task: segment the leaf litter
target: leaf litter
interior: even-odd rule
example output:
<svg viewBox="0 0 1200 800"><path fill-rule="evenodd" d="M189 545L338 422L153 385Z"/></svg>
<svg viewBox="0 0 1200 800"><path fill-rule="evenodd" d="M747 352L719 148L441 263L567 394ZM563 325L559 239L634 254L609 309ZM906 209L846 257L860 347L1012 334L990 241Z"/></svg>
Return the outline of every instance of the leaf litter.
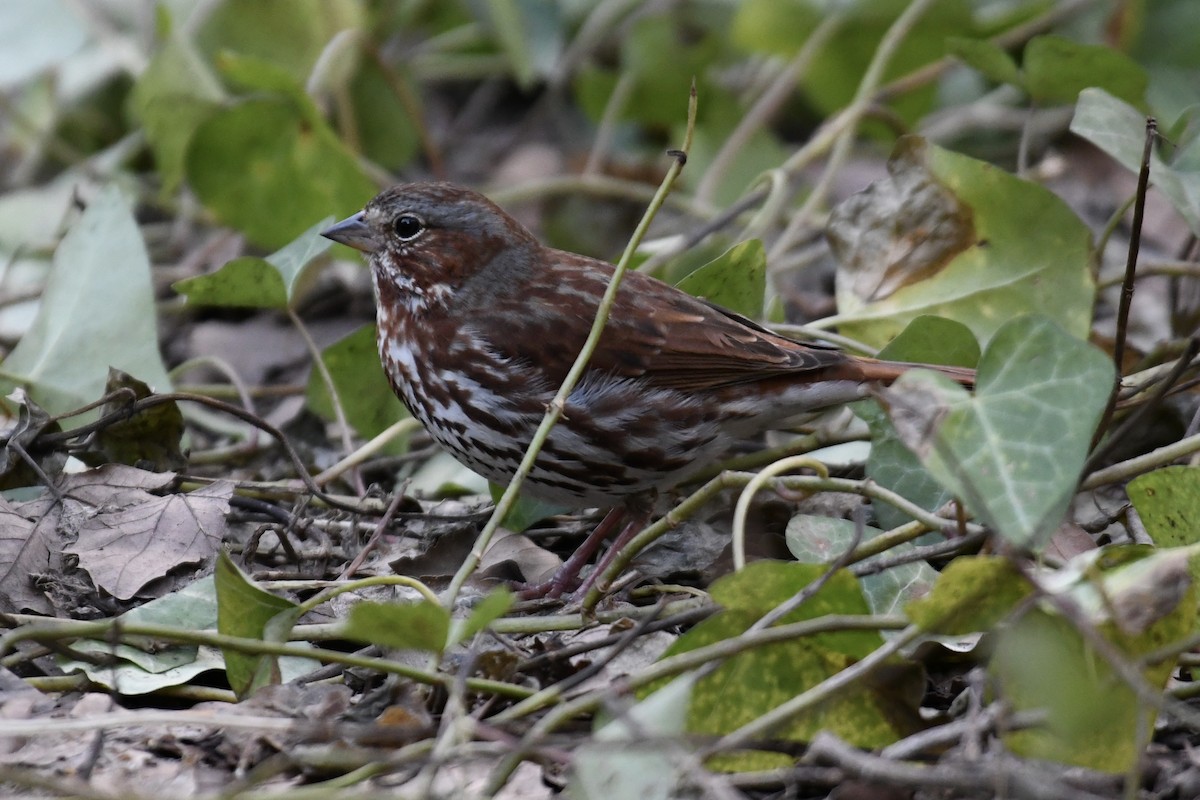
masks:
<svg viewBox="0 0 1200 800"><path fill-rule="evenodd" d="M641 796L752 796L754 779L778 791L824 792L865 786L863 775L903 788L903 765L946 779L966 773L980 792L1002 779L1019 795L1030 775L1064 796L1118 796L1120 778L1155 723L1127 732L1140 713L1120 692L1088 697L1089 682L1057 673L1049 690L1123 722L1096 744L1016 735L991 715L989 690L1028 701L1019 663L993 662L991 684L934 640L971 639L959 652L985 664L977 633L999 624L1031 654L1050 652L1042 631L1055 631L1063 663L1081 664L1104 692L1104 655L1055 609L1030 601L1021 557L956 555L957 542L979 542L977 521L947 505L951 483L983 521L1022 544L1049 539L1048 563L1069 565L1091 623L1139 660L1168 645L1193 597L1188 540L1162 539L1159 561L1129 549L1118 479L1103 485L1111 496L1076 495L1076 455L1045 470L1037 521L1019 529L985 486L1053 436L1025 420L995 425L1008 450L981 471L945 428L952 403L918 386L897 426L927 461L938 447L956 457L938 483L917 462L889 452L885 466L826 459L838 469L827 479L803 469L779 479L750 506L748 551L780 563L780 574L730 574L729 512L749 473L729 474L697 493L709 500L634 560L618 593L583 616L573 606L509 605L496 586L546 573L595 521L587 513L526 520L496 542L454 609L429 628L444 637L364 645L336 627L364 600L419 605L447 584L472 551L487 499L426 496L403 503L381 524L388 494L402 490L432 452L422 432L381 442L350 481L335 477L323 490L362 509L351 513L306 490L268 430L182 402L159 418L119 419L138 384L231 397L284 434L314 475L348 456L320 379L310 377L313 350L322 351L361 439L386 433L398 411L372 360L368 282L343 251L314 259L302 232L368 190L364 162L405 165L421 145L419 103L398 114L381 76L415 82L372 57L350 66L331 41L355 20L356 3L335 3L323 19L295 4L313 39L261 7L219 2L205 19L171 29L171 57L147 59L132 101L167 193L190 184L200 197L157 199L158 182L121 193L80 180L84 218L60 248L39 321L5 366L7 386L29 389L6 404L19 426L7 434L0 513L0 611L7 616L0 710L11 729L0 741L2 762L54 777L57 791L130 796L213 796L213 788L281 791L362 772L377 795L540 797L566 785L574 797L610 795L618 784ZM1098 187L1078 145L1043 154L1065 203L993 166L911 139L887 165L861 147L846 171L884 179L874 191L837 205L862 185L837 191L830 230L842 253L804 270L806 285L838 288L843 333L878 348L927 311L955 318L972 335L952 349L979 354L1015 310L1040 309L1070 331L1078 347L1091 325L1109 336L1112 298L1093 294L1094 256L1087 243L1128 191L1115 172ZM596 161L635 201L579 196L532 205L513 196L574 157L580 139L536 126L528 98L478 96L466 107L444 88L423 94L449 156L449 175L479 183L499 174L495 194L559 247L619 251L621 224L606 238L598 221L635 218L656 181L658 143L641 150L639 112L659 131L680 63L669 17L627 19L612 49L567 82L585 113L618 82L612 64L642 65L617 133L622 156ZM224 547L254 583L306 617L258 622L262 636L220 640L210 570ZM851 674L915 620L946 632L857 676L856 690L823 697L733 755L707 749L752 718ZM549 79L565 32L518 4L485 25L526 86ZM1146 750L1141 795L1166 798L1195 775L1184 756L1196 729L1165 715ZM809 504L835 490L870 499L883 532L860 536L859 549L940 508L931 538L848 559L856 533L850 506ZM1088 89L1076 127L1127 163L1140 138L1105 121L1139 116ZM307 665L234 704L219 647L257 659ZM784 625L823 624L819 616L866 621L869 631L807 629L781 644L754 621L796 591L808 599ZM209 47L242 42L241 30L288 31L293 63L254 67L266 53L219 58ZM756 254L748 285L738 285L735 258L699 275L710 289L760 308L762 246L746 245ZM243 306L178 306L167 286L208 277L236 261L207 300L228 292ZM735 38L754 49L752 32L787 31L768 4L746 4L730 24ZM1178 252L1186 227L1164 212L1142 246L1164 260ZM717 111L742 110L700 71L708 138L725 135ZM1163 334L1164 279L1140 294L1134 324ZM1149 530L1179 534L1180 506L1137 497ZM755 186L763 165L750 159L713 183L722 198ZM89 416L50 418L35 402L62 413L99 399L109 366L127 371ZM787 222L775 197L750 224L770 244ZM1187 222L1187 126L1169 195ZM815 421L799 451L865 435ZM920 750L921 727L966 723L976 732ZM701 680L653 671L711 647ZM665 215L664 231L685 233L708 220L684 202ZM247 139L258 108L286 123L275 142ZM327 118L305 89L336 85L344 106ZM720 228L708 247L714 256L755 240ZM1050 217L1071 234L1058 250L1033 236ZM788 151L776 130L761 130L757 159ZM921 494L915 506L891 507L873 485ZM1182 394L1155 421L1169 427L1195 408ZM65 267L108 257L87 281L64 280ZM299 241L278 286L264 265ZM713 54L722 49L704 17L688 28ZM1071 777L1035 766L1040 756L1075 765ZM728 774L739 758L783 772ZM460 473L437 476L435 488L477 486ZM794 265L799 246L766 264L773 274ZM340 577L370 538L375 543L356 574ZM1098 259L1107 278L1124 230ZM1158 473L1164 499L1188 479ZM1082 724L1068 703L1054 709L1069 730ZM827 747L830 729L845 740L876 751ZM1158 698L1167 678L1161 665L1146 673ZM1071 393L1079 400L1103 380L1080 380ZM995 581L982 597L961 575ZM366 109L389 109L384 136ZM933 585L923 611L905 602ZM556 153L552 160L523 158L533 146ZM700 177L711 154L695 153L691 167ZM888 229L909 211L917 228ZM690 502L688 486L660 508ZM258 248L212 221L242 228ZM933 350L959 334L939 328ZM287 302L305 330L275 309ZM549 725L564 703L575 714ZM0 252L12 251L0 219ZM36 245L51 244L40 219ZM1052 445L1035 455L1055 463Z"/></svg>

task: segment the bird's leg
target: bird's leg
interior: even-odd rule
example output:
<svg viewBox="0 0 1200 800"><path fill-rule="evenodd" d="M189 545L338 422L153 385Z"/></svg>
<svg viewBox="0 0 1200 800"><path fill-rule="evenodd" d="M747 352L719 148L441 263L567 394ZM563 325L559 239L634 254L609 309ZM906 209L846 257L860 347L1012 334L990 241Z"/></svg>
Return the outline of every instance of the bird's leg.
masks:
<svg viewBox="0 0 1200 800"><path fill-rule="evenodd" d="M594 555L602 543L623 520L627 512L626 506L619 505L612 508L578 548L558 569L548 581L525 587L517 594L523 599L548 598L557 598L570 589L577 583L580 571ZM622 537L626 533L622 530Z"/></svg>
<svg viewBox="0 0 1200 800"><path fill-rule="evenodd" d="M587 594L616 558L622 549L646 526L651 514L651 508L625 508L628 518L620 533L589 575L574 594L578 598L582 598Z"/></svg>
<svg viewBox="0 0 1200 800"><path fill-rule="evenodd" d="M628 498L620 505L613 507L586 539L548 581L522 589L518 594L522 599L545 598L557 598L579 585L579 574L600 548L601 544L623 523L619 533L608 550L575 594L580 597L590 589L598 578L612 562L623 547L644 528L654 509L655 493L649 492Z"/></svg>

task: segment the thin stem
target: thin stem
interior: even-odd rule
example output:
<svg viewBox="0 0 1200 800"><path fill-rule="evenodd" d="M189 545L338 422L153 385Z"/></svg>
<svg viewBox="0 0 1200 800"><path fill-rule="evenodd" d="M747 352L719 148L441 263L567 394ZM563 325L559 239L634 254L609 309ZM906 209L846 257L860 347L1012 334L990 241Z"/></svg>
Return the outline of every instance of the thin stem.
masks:
<svg viewBox="0 0 1200 800"><path fill-rule="evenodd" d="M313 659L326 663L337 663L397 676L420 683L435 686L447 686L452 677L433 671L422 670L389 658L374 658L320 648L222 634L209 630L193 630L164 625L131 622L119 620L121 637L147 637L186 644L206 645L253 655L287 656ZM48 620L9 631L0 637L0 655L9 652L21 641L37 641L41 638L59 639L72 638L107 640L118 620L98 621ZM499 694L508 698L523 699L533 693L527 688L495 680L468 678L468 686L474 691ZM8 730L0 729L0 736Z"/></svg>
<svg viewBox="0 0 1200 800"><path fill-rule="evenodd" d="M1105 224L1096 242L1095 253L1104 253L1112 236L1120 225L1125 216L1138 199L1136 191L1126 199L1114 212ZM1121 283L1124 279L1124 275L1121 279L1112 279L1111 284ZM1099 284L1097 288L1102 288L1106 284Z"/></svg>
<svg viewBox="0 0 1200 800"><path fill-rule="evenodd" d="M1176 385L1185 371L1189 368L1200 349L1200 338L1192 337L1188 341L1184 354L1177 360L1168 376L1157 384L1153 392L1138 408L1126 417L1112 434L1093 450L1084 466L1083 474L1087 474L1093 470L1111 453L1115 446L1141 423L1151 411L1158 408L1159 404Z"/></svg>
<svg viewBox="0 0 1200 800"><path fill-rule="evenodd" d="M877 357L878 349L848 337L809 325L785 324L771 325L771 329L778 333L792 338L811 339L826 342L853 353L870 357Z"/></svg>
<svg viewBox="0 0 1200 800"><path fill-rule="evenodd" d="M806 468L812 469L822 478L829 478L828 467L822 462L807 455L797 455L779 460L760 470L743 488L735 507L732 529L732 550L734 570L741 571L746 565L745 544L746 521L751 503L758 491L774 478L786 472Z"/></svg>
<svg viewBox="0 0 1200 800"><path fill-rule="evenodd" d="M768 262L781 258L808 224L815 209L823 201L833 182L834 178L849 155L859 123L871 104L875 102L874 95L882 80L884 71L901 44L923 14L929 10L936 0L913 0L897 18L883 36L865 72L851 103L839 116L840 129L824 171L801 207L792 217L787 226L768 254ZM790 172L794 155L785 168Z"/></svg>
<svg viewBox="0 0 1200 800"><path fill-rule="evenodd" d="M844 20L844 14L835 12L826 15L812 32L794 57L782 69L771 84L739 121L732 133L728 136L706 170L694 193L697 199L704 203L712 203L718 187L736 157L744 150L753 134L763 127L777 112L802 75L807 71L812 61L832 35L840 28Z"/></svg>
<svg viewBox="0 0 1200 800"><path fill-rule="evenodd" d="M630 96L637 83L637 75L631 70L624 70L610 94L601 118L598 124L592 147L582 173L588 176L598 174L612 144L619 114L623 111Z"/></svg>
<svg viewBox="0 0 1200 800"><path fill-rule="evenodd" d="M1079 489L1084 492L1107 484L1128 480L1134 477L1200 451L1200 433L1159 448L1150 452L1093 473L1082 482Z"/></svg>
<svg viewBox="0 0 1200 800"><path fill-rule="evenodd" d="M404 586L414 589L428 602L434 604L438 603L438 597L427 585L413 577L401 575L382 575L366 578L349 580L342 578L338 585L327 588L315 596L297 605L297 618L317 608L341 594L357 591L375 586Z"/></svg>
<svg viewBox="0 0 1200 800"><path fill-rule="evenodd" d="M286 309L286 313L301 336L310 354L313 364L327 391L338 427L344 451L347 456L354 451L351 427L349 423L335 383L322 356L320 349L297 313L289 304ZM365 488L359 475L354 473L352 482L357 493L365 495Z"/></svg>
<svg viewBox="0 0 1200 800"><path fill-rule="evenodd" d="M659 193L643 183L600 174L586 175L564 175L522 182L519 186L494 188L487 193L494 202L502 205L543 199L563 195L583 194L601 198L607 198L647 204L654 202ZM707 219L715 215L715 210L697 203L685 195L671 195L662 201L696 218Z"/></svg>
<svg viewBox="0 0 1200 800"><path fill-rule="evenodd" d="M420 421L410 417L406 417L394 423L381 433L337 463L312 478L316 484L323 486L335 479L345 472L361 465L393 441L421 429Z"/></svg>
<svg viewBox="0 0 1200 800"><path fill-rule="evenodd" d="M821 633L854 630L904 630L907 620L901 615L852 615L832 614L792 623L763 628L725 639L659 660L627 678L620 690L627 692L700 668L714 661L728 658L767 645L796 640ZM595 709L603 702L604 691L592 691L566 703L538 722L546 733L568 719ZM510 722L523 718L549 705L559 698L556 693L541 691L527 697L490 720L495 723Z"/></svg>

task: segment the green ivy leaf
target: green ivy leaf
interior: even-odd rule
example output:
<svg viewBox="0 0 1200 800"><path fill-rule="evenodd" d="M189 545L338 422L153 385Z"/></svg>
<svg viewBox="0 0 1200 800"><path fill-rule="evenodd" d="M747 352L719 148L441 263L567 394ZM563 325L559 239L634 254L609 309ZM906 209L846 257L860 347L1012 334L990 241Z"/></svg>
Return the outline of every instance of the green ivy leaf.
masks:
<svg viewBox="0 0 1200 800"><path fill-rule="evenodd" d="M1047 35L1033 38L1025 48L1023 62L1023 85L1033 99L1042 104L1070 104L1076 101L1081 91L1090 87L1098 87L1127 103L1144 105L1148 78L1145 70L1131 58L1107 46L1089 44L1073 41L1060 36Z"/></svg>
<svg viewBox="0 0 1200 800"><path fill-rule="evenodd" d="M188 149L186 165L188 179L202 201L224 223L243 231L250 239L265 247L280 247L302 233L317 219L358 208L376 192L353 156L324 124L315 125L291 100L276 96L246 100L208 117L194 133Z"/></svg>
<svg viewBox="0 0 1200 800"><path fill-rule="evenodd" d="M174 289L187 297L190 303L229 307L284 308L296 301L307 270L317 256L328 250L332 243L319 235L334 220L331 215L317 223L281 249L265 258L247 256L237 258L225 264L215 273L184 279L173 284Z"/></svg>
<svg viewBox="0 0 1200 800"><path fill-rule="evenodd" d="M196 128L218 109L225 96L224 90L191 41L173 29L137 80L132 93L132 110L143 126L148 141L154 153L157 170L162 179L162 190L165 195L174 192L183 180L187 147Z"/></svg>
<svg viewBox="0 0 1200 800"><path fill-rule="evenodd" d="M853 542L856 524L851 520L798 513L789 520L785 533L785 540L792 555L800 562L827 565L847 551ZM907 603L925 594L935 583L938 573L924 561L895 565L881 572L859 578L861 589L872 614L896 614ZM889 549L887 553L867 559L863 564L868 564L873 560L900 555L916 546L910 542ZM862 543L868 542L883 532L878 528L864 526Z"/></svg>
<svg viewBox="0 0 1200 800"><path fill-rule="evenodd" d="M424 600L414 603L388 603L362 602L354 605L342 631L343 635L352 640L389 648L418 650L439 654L447 647L450 625L449 612L438 604Z"/></svg>
<svg viewBox="0 0 1200 800"><path fill-rule="evenodd" d="M1195 522L1200 519L1200 468L1178 465L1164 467L1136 478L1126 486L1126 492L1148 534L1156 545L1161 548L1188 546L1200 543L1200 529ZM1192 578L1200 586L1200 563L1192 560Z"/></svg>
<svg viewBox="0 0 1200 800"><path fill-rule="evenodd" d="M910 4L905 0L878 0L831 4L766 0L747 0L737 3L732 26L732 40L753 52L793 57L823 18L837 12L843 19L801 76L800 91L821 114L831 114L850 103L866 70L876 56L881 40L897 18ZM947 37L974 35L981 23L968 0L936 0L914 23L889 57L883 75L884 82L926 65L946 52ZM936 96L936 88L932 85L913 91L907 91L890 100L893 110L910 125L929 109Z"/></svg>
<svg viewBox="0 0 1200 800"><path fill-rule="evenodd" d="M967 326L959 322L930 315L915 317L894 340L878 352L878 358L913 363L976 368L981 352L978 342Z"/></svg>
<svg viewBox="0 0 1200 800"><path fill-rule="evenodd" d="M677 288L753 319L757 319L762 313L766 284L766 256L761 240L753 239L735 245L720 256L687 275L677 284Z"/></svg>
<svg viewBox="0 0 1200 800"><path fill-rule="evenodd" d="M1090 141L1132 172L1139 173L1145 139L1145 116L1138 110L1100 89L1085 89L1080 95L1070 127L1072 132ZM1178 170L1168 166L1156 151L1151 153L1150 178L1153 185L1164 194L1187 223L1193 233L1200 236L1200 171L1184 169Z"/></svg>
<svg viewBox="0 0 1200 800"><path fill-rule="evenodd" d="M1009 559L996 556L964 556L955 559L942 571L930 593L908 605L906 611L911 620L928 633L955 636L989 631L1012 612L1033 590L1027 580L1018 573Z"/></svg>
<svg viewBox="0 0 1200 800"><path fill-rule="evenodd" d="M158 349L156 309L148 253L130 209L115 185L104 188L90 203L55 251L54 261L34 322L0 367L0 394L6 394L16 385L26 386L32 399L52 413L70 411L101 397L110 365L138 377L158 391L170 391L171 384ZM95 418L94 411L83 419Z"/></svg>
<svg viewBox="0 0 1200 800"><path fill-rule="evenodd" d="M1037 709L1047 712L1046 724L1006 735L1004 743L1017 754L1114 773L1125 774L1141 758L1144 732L1153 729L1155 710L1145 707L1135 692L1079 632L1073 622L1060 616L1047 602L1030 608L1018 619L998 630L989 669L1003 699L1018 711ZM1141 657L1179 642L1194 629L1197 592L1186 570L1191 547L1163 551L1134 545L1107 564L1102 551L1077 557L1087 562L1086 578L1064 589L1098 630L1131 665L1136 665L1148 685L1162 692L1175 666L1169 659L1150 666L1141 665Z"/></svg>
<svg viewBox="0 0 1200 800"><path fill-rule="evenodd" d="M1059 523L1074 492L1095 429L1113 381L1113 366L1098 349L1069 335L1052 320L1032 315L1015 319L999 329L980 361L975 396L932 371L912 370L883 392L883 402L902 441L917 454L926 469L989 526L1018 546L1039 547Z"/></svg>
<svg viewBox="0 0 1200 800"><path fill-rule="evenodd" d="M398 101L392 82L406 86L407 95L415 99L421 95L406 74L385 75L382 67L370 59L360 64L348 86L353 103L355 127L364 154L383 167L394 170L409 164L420 148L420 116L416 117Z"/></svg>
<svg viewBox="0 0 1200 800"><path fill-rule="evenodd" d="M681 25L669 15L645 15L636 21L621 41L622 68L634 77L635 86L627 108L638 120L673 125L679 122L686 110L689 87L696 76L703 76L719 51L720 43L717 37L700 32L693 38L685 35Z"/></svg>
<svg viewBox="0 0 1200 800"><path fill-rule="evenodd" d="M967 65L980 72L990 80L1000 84L1019 85L1021 76L1017 64L1005 50L987 40L958 37L951 37L946 42L949 52L961 60Z"/></svg>
<svg viewBox="0 0 1200 800"><path fill-rule="evenodd" d="M235 565L223 549L218 557L215 569L217 600L217 629L222 634L268 641L286 641L286 636L298 615L298 606L291 601L262 590ZM281 679L279 660L276 656L247 654L231 648L224 648L227 678L237 696L244 699L262 686L279 683ZM277 618L286 620L281 626Z"/></svg>
<svg viewBox="0 0 1200 800"><path fill-rule="evenodd" d="M864 400L852 405L854 412L867 423L871 432L871 450L865 467L868 477L927 510L936 510L954 497L922 466L919 459L898 437L886 415L875 400ZM913 320L893 341L880 351L879 358L907 362L973 367L977 365L980 354L979 345L968 328L960 323L931 316L921 316ZM881 526L889 529L910 522L909 516L887 502L873 502L872 507ZM929 534L932 542L938 534Z"/></svg>
<svg viewBox="0 0 1200 800"><path fill-rule="evenodd" d="M501 524L505 529L517 533L523 532L535 523L552 516L563 513L569 509L524 495L518 495L516 502L512 505ZM498 502L507 486L488 482L488 490L494 502Z"/></svg>
<svg viewBox="0 0 1200 800"><path fill-rule="evenodd" d="M223 0L204 13L196 34L197 43L211 59L221 52L233 52L274 64L287 71L295 82L303 85L331 38L345 29L363 29L367 22L367 9L360 0Z"/></svg>
<svg viewBox="0 0 1200 800"><path fill-rule="evenodd" d="M1150 537L1158 547L1172 547L1189 545L1200 542L1200 528L1195 523L1200 517L1200 468L1180 465L1164 467L1136 478L1127 485L1126 491Z"/></svg>
<svg viewBox="0 0 1200 800"><path fill-rule="evenodd" d="M715 671L696 683L688 713L687 731L710 735L727 734L859 660L883 643L878 632L841 631L818 634L798 640L768 645L729 658ZM724 610L691 628L664 653L663 658L741 635L756 620L825 573L825 566L758 560L737 573L722 578L709 587L713 598ZM778 729L777 735L788 740L810 740L819 730L829 730L861 747L878 747L895 740L912 725L923 682L915 673L889 686L858 686ZM869 610L853 575L841 570L803 605L780 621L785 624L831 614L866 614ZM744 769L778 762L765 753L749 752L721 759L721 768ZM639 694L643 697L665 684L658 683Z"/></svg>
<svg viewBox="0 0 1200 800"><path fill-rule="evenodd" d="M78 661L60 658L59 665L67 672L79 670L98 685L110 687L124 695L148 694L168 687L186 684L202 672L225 669L220 651L215 648L181 644L165 645L160 641L139 641L125 635L123 643L115 644L111 641L81 640L73 642L72 650L99 656L115 655L118 663ZM148 602L121 615L120 622L173 626L185 630L215 629L217 622L217 605L213 575L208 575L175 592Z"/></svg>
<svg viewBox="0 0 1200 800"><path fill-rule="evenodd" d="M447 642L452 645L466 640L478 632L483 630L510 610L516 600L515 594L503 587L492 590L475 605L466 619L452 621Z"/></svg>
<svg viewBox="0 0 1200 800"><path fill-rule="evenodd" d="M222 75L236 87L246 91L280 95L290 100L308 123L318 127L323 125L323 119L319 110L300 82L286 69L273 62L251 56L240 55L234 52L222 51L218 56L217 65Z"/></svg>

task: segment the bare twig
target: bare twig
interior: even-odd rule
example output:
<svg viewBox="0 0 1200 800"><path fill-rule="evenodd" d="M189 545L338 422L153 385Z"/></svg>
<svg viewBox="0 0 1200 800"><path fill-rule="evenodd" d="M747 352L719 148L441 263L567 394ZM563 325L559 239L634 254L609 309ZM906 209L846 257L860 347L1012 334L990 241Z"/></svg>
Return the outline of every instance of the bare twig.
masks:
<svg viewBox="0 0 1200 800"><path fill-rule="evenodd" d="M1092 473L1083 481L1079 488L1084 491L1096 488L1106 484L1130 479L1139 475L1170 463L1177 459L1189 456L1200 451L1200 435L1193 435L1145 454Z"/></svg>
<svg viewBox="0 0 1200 800"><path fill-rule="evenodd" d="M1113 357L1115 368L1115 376L1109 399L1093 438L1092 449L1096 447L1110 424L1120 390L1130 308L1135 288L1137 263L1144 213L1146 196L1149 184L1150 164L1153 145L1157 137L1157 121L1147 117L1143 155L1139 175L1124 281L1118 309Z"/></svg>
<svg viewBox="0 0 1200 800"><path fill-rule="evenodd" d="M217 409L244 421L260 429L277 441L284 450L304 485L313 495L331 507L359 514L362 508L341 501L327 494L316 485L300 457L284 434L277 428L262 418L238 406L207 396L178 392L151 395L134 401L123 407L92 422L74 429L40 436L38 441L50 445L67 442L128 419L140 412L159 405L174 402L191 402ZM121 394L128 394L128 390L119 390L93 405L102 404Z"/></svg>
<svg viewBox="0 0 1200 800"><path fill-rule="evenodd" d="M1123 420L1119 427L1091 452L1082 472L1086 475L1095 470L1112 451L1119 442L1123 439L1146 417L1148 413L1158 407L1167 394L1174 388L1183 374L1191 365L1200 349L1200 338L1194 336L1189 339L1184 354L1179 358L1166 378L1158 383L1154 391L1145 402Z"/></svg>
<svg viewBox="0 0 1200 800"><path fill-rule="evenodd" d="M851 774L873 783L918 788L928 791L934 788L988 794L999 790L1001 796L1034 800L1103 800L1109 796L1074 788L1057 776L1044 769L1036 769L1026 761L1007 760L999 763L981 760L969 763L946 763L930 765L895 760L867 753L850 746L829 732L821 731L814 739L805 758L806 762L834 763Z"/></svg>
<svg viewBox="0 0 1200 800"><path fill-rule="evenodd" d="M395 490L385 512L379 519L371 537L351 562L342 572L338 579L344 580L351 578L359 569L369 554L379 543L399 508L406 494L405 490L408 482L405 480L405 486L399 487Z"/></svg>

